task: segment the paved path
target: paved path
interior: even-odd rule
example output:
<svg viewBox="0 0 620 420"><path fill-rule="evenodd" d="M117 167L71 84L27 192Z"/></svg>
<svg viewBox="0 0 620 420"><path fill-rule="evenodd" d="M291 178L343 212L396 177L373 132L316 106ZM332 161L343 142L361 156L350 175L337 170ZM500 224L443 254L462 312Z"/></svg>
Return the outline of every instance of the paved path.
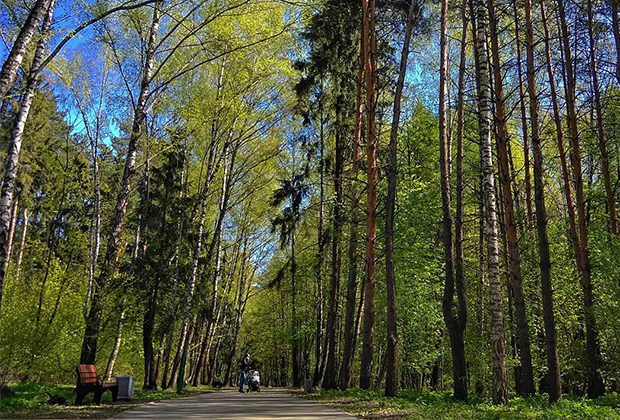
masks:
<svg viewBox="0 0 620 420"><path fill-rule="evenodd" d="M315 402L291 396L285 389L271 389L263 388L260 393L240 394L237 389L228 389L191 397L166 400L148 404L122 414L117 419L131 420L160 419L192 420L205 419L249 419L253 420L272 419L352 419L355 418L343 412Z"/></svg>

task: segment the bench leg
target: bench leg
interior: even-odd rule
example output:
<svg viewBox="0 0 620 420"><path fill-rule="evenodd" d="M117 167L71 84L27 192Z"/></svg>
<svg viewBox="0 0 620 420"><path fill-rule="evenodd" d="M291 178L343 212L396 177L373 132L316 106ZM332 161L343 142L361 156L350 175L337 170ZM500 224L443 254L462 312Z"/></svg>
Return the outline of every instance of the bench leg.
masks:
<svg viewBox="0 0 620 420"><path fill-rule="evenodd" d="M83 401L86 396L90 391L82 390L78 389L76 395L75 405L82 405L83 403Z"/></svg>
<svg viewBox="0 0 620 420"><path fill-rule="evenodd" d="M118 386L111 388L113 402L116 402L118 397Z"/></svg>
<svg viewBox="0 0 620 420"><path fill-rule="evenodd" d="M104 392L101 388L100 390L95 391L94 403L97 404L101 404L103 393Z"/></svg>

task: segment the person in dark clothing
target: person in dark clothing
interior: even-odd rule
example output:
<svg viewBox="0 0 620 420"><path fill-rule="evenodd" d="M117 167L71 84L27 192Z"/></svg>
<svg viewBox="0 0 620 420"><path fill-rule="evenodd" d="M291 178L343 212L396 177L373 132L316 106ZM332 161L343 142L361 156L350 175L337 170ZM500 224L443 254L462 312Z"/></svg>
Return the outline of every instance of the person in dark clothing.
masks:
<svg viewBox="0 0 620 420"><path fill-rule="evenodd" d="M249 353L247 353L240 363L240 385L239 392L244 392L244 386L246 379L247 373L250 367L251 357Z"/></svg>

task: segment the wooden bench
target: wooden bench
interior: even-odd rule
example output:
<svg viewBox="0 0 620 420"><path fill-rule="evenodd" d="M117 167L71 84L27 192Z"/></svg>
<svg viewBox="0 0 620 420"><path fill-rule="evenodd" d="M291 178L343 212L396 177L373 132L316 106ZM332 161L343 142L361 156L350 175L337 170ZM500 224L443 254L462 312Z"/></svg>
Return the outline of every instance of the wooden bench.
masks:
<svg viewBox="0 0 620 420"><path fill-rule="evenodd" d="M75 404L80 406L88 393L94 393L94 404L100 404L105 391L109 389L112 394L113 401L117 401L118 391L118 383L107 383L97 377L97 372L95 364L79 364L76 369L77 373L76 397Z"/></svg>

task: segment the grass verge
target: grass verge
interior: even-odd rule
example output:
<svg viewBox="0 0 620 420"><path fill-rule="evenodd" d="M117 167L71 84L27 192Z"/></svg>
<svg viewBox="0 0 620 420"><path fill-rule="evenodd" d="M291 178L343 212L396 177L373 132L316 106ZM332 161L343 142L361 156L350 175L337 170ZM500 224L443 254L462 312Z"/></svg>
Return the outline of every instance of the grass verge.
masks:
<svg viewBox="0 0 620 420"><path fill-rule="evenodd" d="M550 405L545 396L537 396L530 398L523 398L512 394L509 405L503 406L494 406L488 398L473 396L466 402L454 402L449 393L431 392L419 392L407 390L400 391L397 398L385 398L382 390L370 390L350 389L346 391L323 391L305 397L329 405L364 419L464 420L565 420L613 420L620 419L620 396L616 394L603 397L595 400L566 396L558 403Z"/></svg>
<svg viewBox="0 0 620 420"><path fill-rule="evenodd" d="M102 405L92 405L93 394L89 394L84 401L86 405L78 406L72 405L75 398L73 391L74 385L47 385L35 383L8 383L15 392L15 397L0 399L0 418L4 420L13 419L99 419L112 417L122 412L152 401L195 395L211 391L211 387L204 386L194 387L187 387L182 394L177 394L175 389L148 391L141 390L140 385L136 384L133 401L128 402L124 401L112 402L110 392L105 392ZM50 405L46 402L55 394L60 395L68 401L65 405Z"/></svg>

